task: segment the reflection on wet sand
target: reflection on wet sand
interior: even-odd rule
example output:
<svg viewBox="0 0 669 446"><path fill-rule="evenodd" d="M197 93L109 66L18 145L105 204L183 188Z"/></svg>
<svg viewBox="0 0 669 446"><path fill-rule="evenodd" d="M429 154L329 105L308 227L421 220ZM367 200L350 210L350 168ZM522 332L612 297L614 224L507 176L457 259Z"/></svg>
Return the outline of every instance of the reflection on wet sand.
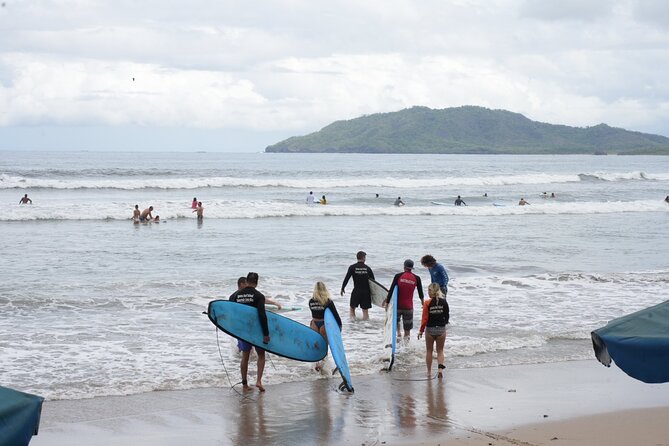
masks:
<svg viewBox="0 0 669 446"><path fill-rule="evenodd" d="M356 394L341 393L337 389L335 380L320 380L304 383L294 383L273 387L268 392L253 399L244 398L237 402L230 402L237 421L236 435L232 439L234 444L322 444L339 444L343 442L372 443L437 435L449 430L446 400L447 381L415 379L382 373L376 377L367 377L356 385ZM390 376L401 378L396 380Z"/></svg>

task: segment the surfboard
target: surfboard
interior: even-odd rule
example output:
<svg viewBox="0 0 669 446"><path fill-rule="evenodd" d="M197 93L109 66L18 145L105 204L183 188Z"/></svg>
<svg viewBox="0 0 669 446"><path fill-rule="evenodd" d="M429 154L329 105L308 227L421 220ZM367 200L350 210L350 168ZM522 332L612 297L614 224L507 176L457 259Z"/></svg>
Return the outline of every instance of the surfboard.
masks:
<svg viewBox="0 0 669 446"><path fill-rule="evenodd" d="M445 203L446 202L431 201L432 204L437 205L447 206L451 206L453 204Z"/></svg>
<svg viewBox="0 0 669 446"><path fill-rule="evenodd" d="M377 306L381 307L386 298L387 298L388 292L387 288L382 285L378 282L373 279L369 279L369 285L372 303Z"/></svg>
<svg viewBox="0 0 669 446"><path fill-rule="evenodd" d="M266 304L266 310L276 313L282 313L294 311L301 311L302 307L298 306L294 306L284 305L279 310L278 306L271 304Z"/></svg>
<svg viewBox="0 0 669 446"><path fill-rule="evenodd" d="M505 206L505 204L499 203L493 203L493 206L501 207Z"/></svg>
<svg viewBox="0 0 669 446"><path fill-rule="evenodd" d="M339 388L343 390L344 388L350 392L354 392L351 379L349 367L346 357L340 328L339 327L334 316L329 308L325 308L324 319L328 342L332 356L343 381Z"/></svg>
<svg viewBox="0 0 669 446"><path fill-rule="evenodd" d="M326 341L320 334L309 327L281 315L266 311L270 340L267 344L263 344L263 335L257 308L247 305L227 300L214 300L209 303L207 313L209 318L215 326L228 334L274 354L288 358L306 362L318 362L326 356L328 349Z"/></svg>
<svg viewBox="0 0 669 446"><path fill-rule="evenodd" d="M390 301L387 308L384 326L384 333L383 340L385 352L384 361L389 362L387 370L391 372L394 361L396 351L397 309L397 287L395 287Z"/></svg>

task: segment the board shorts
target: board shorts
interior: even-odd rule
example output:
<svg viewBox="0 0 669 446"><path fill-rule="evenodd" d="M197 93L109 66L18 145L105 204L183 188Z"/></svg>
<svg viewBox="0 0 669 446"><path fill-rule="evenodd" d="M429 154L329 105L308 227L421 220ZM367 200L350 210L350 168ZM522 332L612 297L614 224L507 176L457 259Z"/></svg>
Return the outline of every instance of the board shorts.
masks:
<svg viewBox="0 0 669 446"><path fill-rule="evenodd" d="M413 329L413 309L401 309L397 308L397 324L399 324L401 319L403 322L403 329L406 331Z"/></svg>
<svg viewBox="0 0 669 446"><path fill-rule="evenodd" d="M446 326L427 326L425 332L428 334L433 337L438 337L446 334Z"/></svg>
<svg viewBox="0 0 669 446"><path fill-rule="evenodd" d="M244 341L240 339L237 340L237 345L239 349L240 350L244 352L249 352L254 346L251 344ZM262 348L256 347L255 346L256 352L264 351Z"/></svg>
<svg viewBox="0 0 669 446"><path fill-rule="evenodd" d="M366 290L364 291L359 291L354 288L351 294L350 303L350 308L357 308L358 306L363 309L369 309L372 305L371 300L371 296L370 292Z"/></svg>

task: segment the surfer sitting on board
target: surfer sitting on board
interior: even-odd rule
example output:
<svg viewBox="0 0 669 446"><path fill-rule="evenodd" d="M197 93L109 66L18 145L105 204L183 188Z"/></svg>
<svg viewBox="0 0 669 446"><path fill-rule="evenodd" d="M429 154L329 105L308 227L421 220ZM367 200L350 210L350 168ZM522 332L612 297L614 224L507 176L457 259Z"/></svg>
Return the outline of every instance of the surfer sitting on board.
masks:
<svg viewBox="0 0 669 446"><path fill-rule="evenodd" d="M265 310L265 296L255 289L258 283L258 274L254 272L249 272L246 278L245 287L232 294L229 300L239 303L255 307L258 309L258 315L263 334L263 343L266 344L270 342L269 330ZM242 353L242 359L240 365L243 389L250 390L247 379L248 371L248 364L252 345L244 341L238 339L238 346ZM257 355L257 371L256 386L260 392L264 392L265 390L261 383L265 365L265 350L256 346L255 348Z"/></svg>
<svg viewBox="0 0 669 446"><path fill-rule="evenodd" d="M20 199L19 204L32 204L32 200L28 197L28 194L26 194Z"/></svg>
<svg viewBox="0 0 669 446"><path fill-rule="evenodd" d="M403 323L404 333L404 338L407 342L410 337L410 331L413 327L413 302L414 292L417 288L419 297L422 305L424 299L421 278L412 272L414 263L411 259L404 260L404 271L395 275L392 283L389 289L387 297L382 306L386 309L393 294L394 287L398 288L397 299L397 329L398 337L401 330L400 323L401 319Z"/></svg>
<svg viewBox="0 0 669 446"><path fill-rule="evenodd" d="M355 309L360 305L363 315L363 320L369 320L368 310L371 306L371 295L369 287L369 279L375 279L374 274L371 268L365 264L367 254L363 251L359 251L356 255L357 263L350 265L341 287L341 295L345 295L345 289L348 282L352 276L354 285L350 300L350 318L356 319Z"/></svg>
<svg viewBox="0 0 669 446"><path fill-rule="evenodd" d="M342 323L333 301L332 301L330 293L324 283L319 281L315 285L313 293L313 297L309 300L309 306L312 315L312 319L310 326L313 330L318 332L327 340L327 336L324 318L325 309L329 307L341 331L342 327ZM319 361L315 367L318 372L322 367L322 361Z"/></svg>
<svg viewBox="0 0 669 446"><path fill-rule="evenodd" d="M518 204L521 206L528 205L530 205L530 203L523 198L521 198Z"/></svg>
<svg viewBox="0 0 669 446"><path fill-rule="evenodd" d="M438 362L438 378L442 378L442 370L445 368L444 363L444 345L446 337L446 325L449 321L449 308L438 284L433 283L428 286L429 299L423 304L421 323L418 339L420 339L425 331L426 351L426 357L427 375L431 378L431 370L433 355L434 344L436 343L437 356Z"/></svg>

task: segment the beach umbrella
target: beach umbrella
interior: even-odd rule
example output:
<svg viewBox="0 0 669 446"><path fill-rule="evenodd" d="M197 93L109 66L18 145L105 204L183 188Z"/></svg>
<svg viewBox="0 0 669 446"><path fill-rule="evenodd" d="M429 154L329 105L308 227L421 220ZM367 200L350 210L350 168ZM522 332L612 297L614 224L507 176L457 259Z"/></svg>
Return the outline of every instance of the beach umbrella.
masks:
<svg viewBox="0 0 669 446"><path fill-rule="evenodd" d="M596 357L603 364L609 368L612 359L626 374L634 378L647 383L658 383L669 382L669 301L662 303L610 321L607 325L592 332L591 336Z"/></svg>
<svg viewBox="0 0 669 446"><path fill-rule="evenodd" d="M37 435L40 419L43 398L38 396L25 393L4 387L0 387L0 445L5 446L24 446L28 445L33 435Z"/></svg>

